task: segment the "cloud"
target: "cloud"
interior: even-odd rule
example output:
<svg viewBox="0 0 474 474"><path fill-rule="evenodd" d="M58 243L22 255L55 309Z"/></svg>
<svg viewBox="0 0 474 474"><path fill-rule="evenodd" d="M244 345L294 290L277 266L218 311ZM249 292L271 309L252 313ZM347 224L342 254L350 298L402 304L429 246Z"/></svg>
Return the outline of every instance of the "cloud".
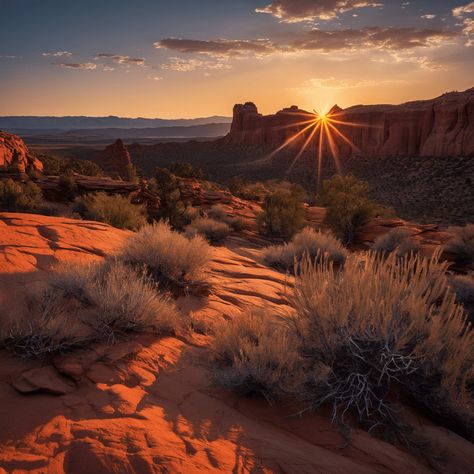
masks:
<svg viewBox="0 0 474 474"><path fill-rule="evenodd" d="M148 79L156 81L159 81L163 79L164 78L160 76L156 76L156 75L154 76L148 76Z"/></svg>
<svg viewBox="0 0 474 474"><path fill-rule="evenodd" d="M299 91L314 90L315 88L319 88L335 90L351 89L367 87L371 87L382 84L401 84L407 82L404 80L363 80L343 79L339 79L332 77L315 78L310 79L295 90Z"/></svg>
<svg viewBox="0 0 474 474"><path fill-rule="evenodd" d="M469 4L455 8L452 11L453 16L462 20L461 26L463 35L467 38L466 46L474 46L474 18L471 17L474 16L474 2L469 3Z"/></svg>
<svg viewBox="0 0 474 474"><path fill-rule="evenodd" d="M428 19L430 20L436 18L436 15L434 14L425 14L420 16L422 17L420 18L424 19Z"/></svg>
<svg viewBox="0 0 474 474"><path fill-rule="evenodd" d="M166 38L154 43L155 48L163 48L183 53L203 54L218 57L234 57L243 56L251 54L258 56L262 56L271 54L278 50L278 46L267 39L245 40L229 40L225 39L203 40L176 38Z"/></svg>
<svg viewBox="0 0 474 474"><path fill-rule="evenodd" d="M102 70L105 72L111 72L115 70L113 67L105 65Z"/></svg>
<svg viewBox="0 0 474 474"><path fill-rule="evenodd" d="M20 59L21 57L22 56L10 55L0 55L0 59Z"/></svg>
<svg viewBox="0 0 474 474"><path fill-rule="evenodd" d="M263 13L270 14L284 22L293 23L298 22L319 20L329 20L337 17L337 14L364 7L381 7L383 4L377 1L349 0L276 0L264 7L255 9L257 13Z"/></svg>
<svg viewBox="0 0 474 474"><path fill-rule="evenodd" d="M97 65L94 63L86 62L88 63L51 63L59 67L60 67L68 69L85 70L92 70L96 69Z"/></svg>
<svg viewBox="0 0 474 474"><path fill-rule="evenodd" d="M110 60L118 64L128 66L132 65L145 66L145 59L143 58L127 56L128 55L119 55L111 53L98 53L95 57L96 60L104 59L106 60Z"/></svg>
<svg viewBox="0 0 474 474"><path fill-rule="evenodd" d="M369 27L360 29L348 29L327 31L323 30L314 29L308 32L304 36L293 43L293 48L301 50L313 50L327 52L342 50L367 50L372 49L393 51L396 50L408 50L420 47L427 47L436 46L453 39L458 36L458 33L446 30L430 29L419 29L408 27L401 28L395 27Z"/></svg>
<svg viewBox="0 0 474 474"><path fill-rule="evenodd" d="M72 53L68 51L58 51L56 52L44 52L43 51L42 56L47 57L71 57L72 55Z"/></svg>
<svg viewBox="0 0 474 474"><path fill-rule="evenodd" d="M230 69L230 65L222 61L212 61L196 59L186 59L175 57L170 57L168 62L161 65L161 69L166 70L170 70L182 72L188 72L193 71L198 69L215 70Z"/></svg>
<svg viewBox="0 0 474 474"><path fill-rule="evenodd" d="M465 14L469 14L474 13L474 2L472 2L466 5L457 7L452 10L453 17L454 16L459 18L467 15Z"/></svg>

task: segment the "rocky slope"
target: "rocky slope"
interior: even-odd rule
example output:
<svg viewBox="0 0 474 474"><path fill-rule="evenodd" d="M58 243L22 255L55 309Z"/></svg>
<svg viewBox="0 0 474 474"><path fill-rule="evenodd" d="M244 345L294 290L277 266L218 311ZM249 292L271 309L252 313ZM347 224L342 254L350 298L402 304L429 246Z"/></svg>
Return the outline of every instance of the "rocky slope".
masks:
<svg viewBox="0 0 474 474"><path fill-rule="evenodd" d="M42 164L30 151L22 139L17 136L0 130L0 171L6 171L24 173L29 170L42 170Z"/></svg>
<svg viewBox="0 0 474 474"><path fill-rule="evenodd" d="M461 92L447 93L435 99L405 103L400 105L362 105L341 109L335 105L328 116L334 120L333 124L349 141L342 139L337 133L333 133L337 153L340 158L352 156L377 157L394 156L427 156L431 157L474 156L474 88ZM248 102L234 106L231 130L224 142L231 144L262 145L276 148L295 133L308 124L300 124L311 119L310 114L293 106L268 116L259 115L255 104ZM295 142L295 146L301 146L310 131L310 129ZM318 150L319 138L312 142L311 149ZM326 152L330 151L329 146L325 144Z"/></svg>
<svg viewBox="0 0 474 474"><path fill-rule="evenodd" d="M188 341L142 334L130 341L111 346L103 344L47 362L23 361L2 350L0 360L0 472L111 473L203 472L304 473L429 473L434 471L420 459L402 449L372 437L360 430L355 431L348 446L323 412L302 418L286 417L294 412L287 406L269 406L263 399L246 397L218 389L212 382L208 351L209 335L196 335ZM128 234L99 223L33 215L0 213L0 288L3 309L10 310L27 295L40 289L45 270L58 261L76 259L84 261L114 254ZM190 312L195 320L225 324L226 318L239 318L245 306L268 306L283 316L289 312L286 299L292 281L259 263L260 246L241 236L228 239L226 246L214 249L214 256L208 271L214 291L206 300L193 297L181 298L178 302L181 312ZM418 417L415 423L445 458L437 472L468 473L474 462L474 448L467 441ZM313 219L319 219L321 213L315 209ZM12 288L18 293L12 299Z"/></svg>

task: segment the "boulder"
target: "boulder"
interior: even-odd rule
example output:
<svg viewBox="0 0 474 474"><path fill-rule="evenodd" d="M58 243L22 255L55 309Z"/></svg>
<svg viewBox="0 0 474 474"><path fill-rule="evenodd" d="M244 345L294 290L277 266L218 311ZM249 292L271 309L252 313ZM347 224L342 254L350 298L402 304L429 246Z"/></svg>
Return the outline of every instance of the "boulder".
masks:
<svg viewBox="0 0 474 474"><path fill-rule="evenodd" d="M38 160L34 154L30 152L23 140L18 136L0 130L0 171L8 171L18 173L24 173L30 170L36 170L41 171L43 167L42 163Z"/></svg>

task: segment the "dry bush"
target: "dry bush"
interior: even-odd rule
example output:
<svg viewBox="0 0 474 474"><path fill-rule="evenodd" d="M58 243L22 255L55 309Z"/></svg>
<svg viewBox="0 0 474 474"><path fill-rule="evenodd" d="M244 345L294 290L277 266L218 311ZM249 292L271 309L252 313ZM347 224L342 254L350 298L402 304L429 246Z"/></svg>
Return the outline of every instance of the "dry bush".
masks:
<svg viewBox="0 0 474 474"><path fill-rule="evenodd" d="M210 242L215 243L219 242L226 238L230 234L231 230L228 224L224 222L220 222L210 218L199 218L194 220L190 225L186 227L186 235L192 238L198 235L201 235L207 238Z"/></svg>
<svg viewBox="0 0 474 474"><path fill-rule="evenodd" d="M295 235L289 243L267 247L262 254L265 263L272 266L286 270L290 270L294 267L295 263L300 261L304 256L308 256L312 261L319 259L326 258L339 265L343 265L347 257L348 253L342 244L336 237L329 233L325 233L306 227L302 231Z"/></svg>
<svg viewBox="0 0 474 474"><path fill-rule="evenodd" d="M474 263L474 224L470 224L463 227L454 227L450 229L453 235L451 239L447 244L445 248L446 251L453 254L456 263L460 265L470 265Z"/></svg>
<svg viewBox="0 0 474 474"><path fill-rule="evenodd" d="M456 275L450 278L450 283L456 295L458 302L462 304L474 304L474 273L464 275Z"/></svg>
<svg viewBox="0 0 474 474"><path fill-rule="evenodd" d="M295 312L290 325L269 324L269 318L241 318L220 328L213 346L220 369L217 380L224 385L259 391L271 398L286 394L298 399L304 405L299 415L327 404L332 407L332 421L348 428L349 414L355 415L361 424L370 430L383 428L388 439L402 441L412 448L423 448L412 427L406 424L397 406L398 397L411 397L463 434L471 433L474 417L472 392L468 389L474 378L474 333L467 322L463 307L456 304L445 274L448 264L439 262L439 252L429 259L413 254L400 257L393 253L386 257L372 252L362 256L351 255L339 271L326 259L314 261L304 259L296 273L295 290L291 302Z"/></svg>
<svg viewBox="0 0 474 474"><path fill-rule="evenodd" d="M0 338L0 342L2 346L12 351L22 358L42 358L81 347L95 340L94 334L80 321L76 317L77 308L72 305L67 305L56 291L48 291L40 298L32 299L28 305L28 314L21 317L16 317L10 321L3 323Z"/></svg>
<svg viewBox="0 0 474 474"><path fill-rule="evenodd" d="M178 334L186 331L187 320L183 318L169 298L159 294L155 283L143 273L138 273L125 264L115 261L110 261L101 266L87 286L84 291L85 297L92 307L92 315L87 321L99 335L100 339L110 339L122 334L132 331L152 330L160 334Z"/></svg>
<svg viewBox="0 0 474 474"><path fill-rule="evenodd" d="M355 257L348 260L341 271L335 271L327 261L313 266L309 261L302 264L297 278L293 302L297 316L294 320L302 351L310 368L314 362L327 366L330 370L325 384L318 386L309 385L302 391L313 409L328 401L333 406L333 419L343 421L346 411L356 413L361 421L372 427L380 424L409 444L409 437L391 403L394 387L399 386L433 412L459 422L463 419L473 421L472 396L468 392L468 384L474 376L474 333L469 327L462 306L456 305L454 294L450 291L446 275L447 263L439 263L439 253L428 259L415 255L399 258L393 253L386 260L370 252L363 263Z"/></svg>
<svg viewBox="0 0 474 474"><path fill-rule="evenodd" d="M211 258L212 249L203 237L199 235L189 238L175 231L165 221L146 225L128 239L119 258L127 263L140 266L145 266L152 275L158 280L179 285L185 285L204 281L203 273Z"/></svg>
<svg viewBox="0 0 474 474"><path fill-rule="evenodd" d="M418 252L420 247L418 242L413 239L411 232L407 229L401 227L392 229L387 233L377 237L372 247L376 252L387 254L395 251L398 257L400 257L408 253L413 253Z"/></svg>
<svg viewBox="0 0 474 474"><path fill-rule="evenodd" d="M145 212L144 206L132 204L129 197L118 195L108 195L102 192L88 194L76 198L72 209L86 219L94 220L106 223L117 228L134 230L138 229L146 223Z"/></svg>
<svg viewBox="0 0 474 474"><path fill-rule="evenodd" d="M230 321L216 325L214 329L215 337L212 346L215 361L214 374L217 382L227 388L233 388L245 393L259 393L263 395L270 401L280 396L284 387L288 388L294 385L293 376L297 371L299 359L294 347L296 342L292 333L282 323L273 317L268 309L244 312Z"/></svg>

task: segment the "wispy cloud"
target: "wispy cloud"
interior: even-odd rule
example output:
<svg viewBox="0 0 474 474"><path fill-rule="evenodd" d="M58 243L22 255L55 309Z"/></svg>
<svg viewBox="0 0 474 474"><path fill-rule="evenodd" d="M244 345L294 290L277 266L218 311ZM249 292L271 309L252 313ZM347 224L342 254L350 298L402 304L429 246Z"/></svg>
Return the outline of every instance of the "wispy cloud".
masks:
<svg viewBox="0 0 474 474"><path fill-rule="evenodd" d="M57 51L55 52L44 52L43 51L42 56L47 57L70 57L74 54L68 51Z"/></svg>
<svg viewBox="0 0 474 474"><path fill-rule="evenodd" d="M197 59L193 58L187 59L175 57L170 57L167 62L161 65L161 69L165 70L169 70L183 72L188 72L200 69L211 70L217 70L230 69L231 65L223 61L213 61Z"/></svg>
<svg viewBox="0 0 474 474"><path fill-rule="evenodd" d="M421 15L422 20L423 19L426 19L430 20L436 18L436 15L434 14L423 14L425 15Z"/></svg>
<svg viewBox="0 0 474 474"><path fill-rule="evenodd" d="M447 30L431 29L420 29L408 27L401 28L391 27L369 27L360 29L350 29L334 30L330 31L314 29L308 32L300 39L296 40L293 44L294 48L302 50L315 50L325 52L341 50L368 50L372 49L381 50L407 50L422 47L429 47L436 46L454 39L460 35L456 32Z"/></svg>
<svg viewBox="0 0 474 474"><path fill-rule="evenodd" d="M111 53L98 53L95 57L96 60L110 60L117 64L128 66L133 65L141 66L145 66L146 61L145 58L137 57L133 57L126 55L119 55Z"/></svg>
<svg viewBox="0 0 474 474"><path fill-rule="evenodd" d="M279 46L267 39L245 40L237 40L221 39L205 40L174 38L165 38L154 43L155 48L163 48L183 53L203 54L218 57L234 57L245 56L250 54L258 56L262 56L271 54L278 50Z"/></svg>
<svg viewBox="0 0 474 474"><path fill-rule="evenodd" d="M365 7L381 7L383 3L376 1L349 0L277 0L265 6L256 9L256 12L270 14L284 22L292 23L318 20L330 20L336 18L338 14Z"/></svg>
<svg viewBox="0 0 474 474"><path fill-rule="evenodd" d="M354 89L367 87L371 87L382 84L401 84L407 82L403 80L357 80L346 78L340 79L330 76L331 77L312 78L305 82L299 87L295 88L296 91L302 92L315 89L329 89L333 90Z"/></svg>
<svg viewBox="0 0 474 474"><path fill-rule="evenodd" d="M0 59L21 59L21 56L11 55L0 55Z"/></svg>
<svg viewBox="0 0 474 474"><path fill-rule="evenodd" d="M97 65L94 63L87 62L85 63L51 63L56 66L67 69L84 70L92 70L96 69Z"/></svg>
<svg viewBox="0 0 474 474"><path fill-rule="evenodd" d="M469 46L474 46L474 1L466 5L457 7L452 10L453 16L461 20L462 31L464 36L467 38L466 45Z"/></svg>

